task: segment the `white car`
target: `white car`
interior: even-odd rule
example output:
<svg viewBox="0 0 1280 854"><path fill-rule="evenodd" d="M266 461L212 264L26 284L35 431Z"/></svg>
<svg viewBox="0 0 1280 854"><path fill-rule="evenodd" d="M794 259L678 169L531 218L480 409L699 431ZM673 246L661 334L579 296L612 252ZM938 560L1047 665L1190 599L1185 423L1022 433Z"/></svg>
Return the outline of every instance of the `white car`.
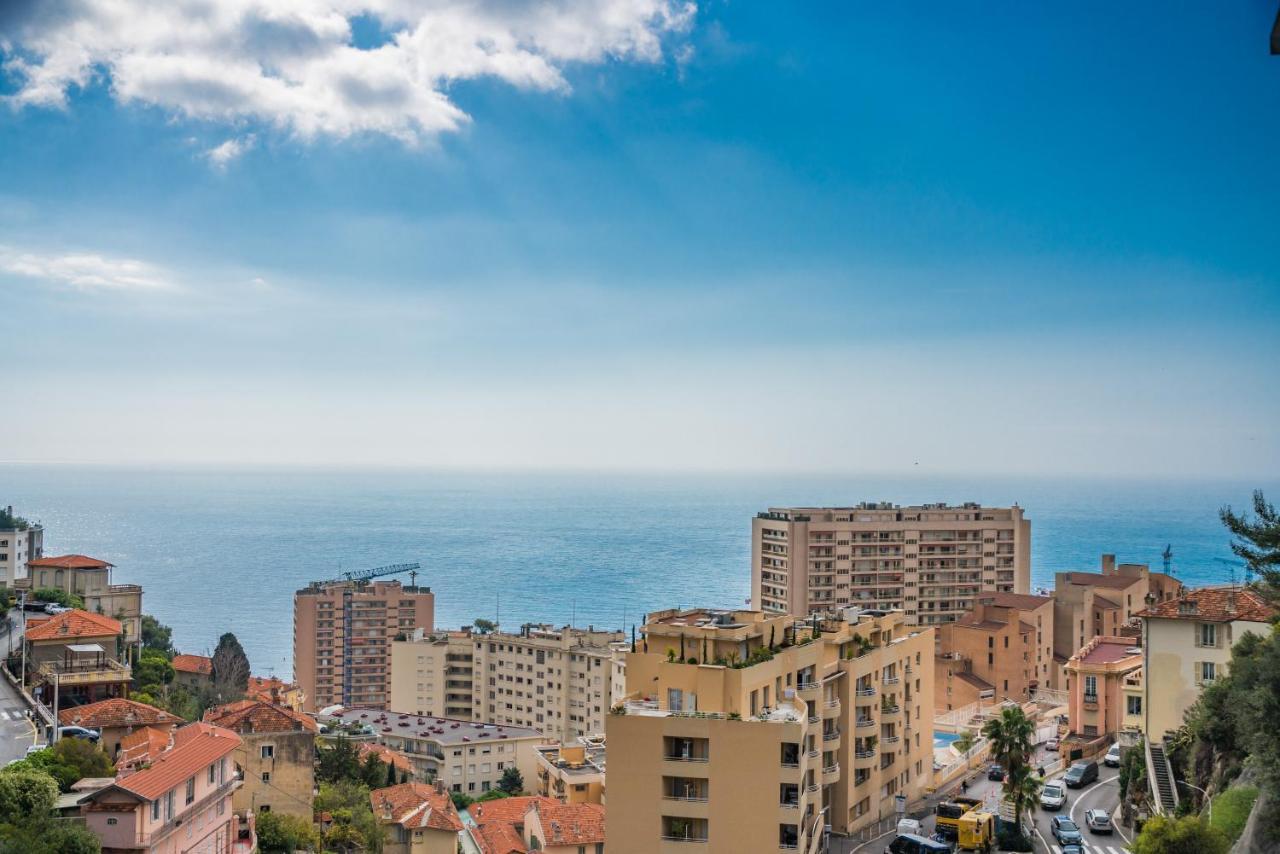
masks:
<svg viewBox="0 0 1280 854"><path fill-rule="evenodd" d="M60 605L56 603L47 604L44 609L45 613L52 615L56 615L70 611L71 609L65 606Z"/></svg>
<svg viewBox="0 0 1280 854"><path fill-rule="evenodd" d="M26 756L30 756L43 750L47 749L48 745L42 744L33 744L26 749Z"/></svg>
<svg viewBox="0 0 1280 854"><path fill-rule="evenodd" d="M1104 764L1109 767L1119 767L1121 756L1121 745L1117 742L1112 745L1104 757Z"/></svg>
<svg viewBox="0 0 1280 854"><path fill-rule="evenodd" d="M1067 797L1065 789L1061 783L1057 781L1045 783L1040 794L1040 803L1042 808L1048 810L1058 810L1065 806L1067 802Z"/></svg>

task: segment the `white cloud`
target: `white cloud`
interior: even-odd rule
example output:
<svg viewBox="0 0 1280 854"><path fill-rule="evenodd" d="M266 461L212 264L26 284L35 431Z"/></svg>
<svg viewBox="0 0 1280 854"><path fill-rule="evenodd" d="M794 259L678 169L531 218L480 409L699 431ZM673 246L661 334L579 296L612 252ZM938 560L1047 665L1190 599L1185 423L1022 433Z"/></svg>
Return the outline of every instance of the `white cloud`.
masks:
<svg viewBox="0 0 1280 854"><path fill-rule="evenodd" d="M7 38L5 66L21 83L10 99L17 105L66 106L68 90L104 75L119 102L153 105L190 118L218 122L259 121L308 139L320 134L340 138L359 133L385 134L411 144L461 127L470 119L450 98L449 87L453 82L489 76L523 89L567 92L566 65L621 60L656 62L663 58L663 39L688 30L696 9L688 0L264 0L66 0L62 3L39 4ZM375 20L387 37L383 43L363 49L353 44L352 20L361 14Z"/></svg>
<svg viewBox="0 0 1280 854"><path fill-rule="evenodd" d="M230 163L252 148L256 140L254 135L251 134L240 138L231 138L203 153L205 157L216 170L224 171Z"/></svg>
<svg viewBox="0 0 1280 854"><path fill-rule="evenodd" d="M16 251L0 246L0 273L7 273L85 291L152 291L172 289L173 285L165 271L151 264L134 259L114 258L88 253L42 254Z"/></svg>

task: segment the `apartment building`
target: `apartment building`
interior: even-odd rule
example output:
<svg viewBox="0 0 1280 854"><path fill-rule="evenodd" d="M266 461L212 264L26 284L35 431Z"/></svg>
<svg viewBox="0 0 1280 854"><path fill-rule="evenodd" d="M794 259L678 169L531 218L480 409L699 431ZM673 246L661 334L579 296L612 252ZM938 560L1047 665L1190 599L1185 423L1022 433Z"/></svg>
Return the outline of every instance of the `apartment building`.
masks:
<svg viewBox="0 0 1280 854"><path fill-rule="evenodd" d="M439 780L452 792L460 792L475 797L496 787L507 768L516 767L528 788L536 776L536 748L547 741L542 734L529 728L365 708L339 708L319 716L318 720L327 726L331 734L344 733L354 738L375 741L403 754L413 764L416 778Z"/></svg>
<svg viewBox="0 0 1280 854"><path fill-rule="evenodd" d="M1146 564L1117 564L1115 555L1103 554L1101 560L1101 572L1061 572L1055 574L1054 605L1054 654L1062 664L1096 636L1117 636L1132 629L1136 638L1136 615L1146 607L1175 598L1181 586L1175 578L1164 573L1151 571Z"/></svg>
<svg viewBox="0 0 1280 854"><path fill-rule="evenodd" d="M335 705L387 708L392 688L390 646L397 636L410 634L418 628L430 633L434 618L434 597L429 587L403 586L397 581L314 583L295 593L294 628L294 678L303 691L305 711L313 711Z"/></svg>
<svg viewBox="0 0 1280 854"><path fill-rule="evenodd" d="M1030 581L1030 523L1020 507L990 509L970 502L957 507L939 504L904 507L888 503L864 503L852 508L770 508L752 521L752 607L768 612L804 616L811 612L848 607L903 609L910 623L932 625L953 621L972 608L982 592L1028 593Z"/></svg>
<svg viewBox="0 0 1280 854"><path fill-rule="evenodd" d="M563 803L605 803L606 781L606 744L603 736L581 737L575 744L549 745L537 748L537 786L525 785L541 795Z"/></svg>
<svg viewBox="0 0 1280 854"><path fill-rule="evenodd" d="M1107 736L1107 742L1123 728L1126 708L1125 681L1127 676L1142 668L1143 654L1132 638L1100 636L1092 639L1069 659L1065 667L1066 688L1068 695L1068 715L1071 740L1089 744Z"/></svg>
<svg viewBox="0 0 1280 854"><path fill-rule="evenodd" d="M203 723L193 723L174 731L171 746L159 753L146 768L117 776L114 783L86 796L82 801L82 816L88 828L101 840L103 852L148 852L152 854L248 854L256 848L251 815L236 815L232 805L233 794L240 785L231 757L241 740L235 733Z"/></svg>
<svg viewBox="0 0 1280 854"><path fill-rule="evenodd" d="M406 783L374 790L369 795L374 818L386 829L386 840L382 849L385 854L457 854L460 834L465 828L450 797L441 784Z"/></svg>
<svg viewBox="0 0 1280 854"><path fill-rule="evenodd" d="M406 641L392 643L392 707L429 715L440 711L444 716L533 728L558 741L570 742L583 735L603 732L612 690L610 645L623 641L621 632L526 623L518 633L496 632L481 634L465 629L458 632L415 633Z"/></svg>
<svg viewBox="0 0 1280 854"><path fill-rule="evenodd" d="M240 743L232 754L234 763L243 775L244 785L233 794L233 808L238 812L257 813L267 811L288 814L311 821L313 817L313 795L315 788L315 742L318 726L312 718L287 707L250 699L211 708L204 714L204 721L236 733L240 738Z"/></svg>
<svg viewBox="0 0 1280 854"><path fill-rule="evenodd" d="M12 588L27 578L27 565L30 559L43 557L43 529L41 525L31 523L15 514L12 505L0 510L0 586Z"/></svg>
<svg viewBox="0 0 1280 854"><path fill-rule="evenodd" d="M1182 726L1186 710L1196 701L1203 686L1223 677L1229 666L1232 646L1249 631L1264 637L1272 631L1270 623L1277 611L1254 591L1246 588L1213 587L1191 590L1137 613L1142 625L1142 698L1143 730L1149 740L1158 740Z"/></svg>
<svg viewBox="0 0 1280 854"><path fill-rule="evenodd" d="M1031 697L1042 687L1049 687L1053 667L1052 648L1053 603L1052 598L1022 594L998 593L981 595L973 610L938 628L934 696L938 712L960 709L980 701L999 701L1007 699L1022 702Z"/></svg>
<svg viewBox="0 0 1280 854"><path fill-rule="evenodd" d="M21 589L36 590L50 588L80 596L87 611L108 616L120 621L125 629L125 644L132 646L141 646L142 586L134 584L112 584L113 565L100 559L78 554L34 558L28 560L28 576L16 585Z"/></svg>
<svg viewBox="0 0 1280 854"><path fill-rule="evenodd" d="M825 824L838 833L850 833L894 813L896 795L916 803L932 783L932 751L934 631L908 625L903 611L848 612L802 618L756 611L668 610L647 615L642 650L627 655L627 693L607 720L607 740L615 769L626 769L610 780L609 850L614 854L686 851L689 843L704 843L708 852L786 850L819 851Z"/></svg>

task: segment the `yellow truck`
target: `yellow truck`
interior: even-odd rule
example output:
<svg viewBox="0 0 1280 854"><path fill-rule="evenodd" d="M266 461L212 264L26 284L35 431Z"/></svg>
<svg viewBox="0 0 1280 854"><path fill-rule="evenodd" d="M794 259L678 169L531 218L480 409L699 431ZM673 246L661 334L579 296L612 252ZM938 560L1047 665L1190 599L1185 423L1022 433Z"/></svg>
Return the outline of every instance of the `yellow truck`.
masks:
<svg viewBox="0 0 1280 854"><path fill-rule="evenodd" d="M974 809L964 814L958 821L958 835L956 841L958 850L985 852L993 851L996 846L996 823L994 814Z"/></svg>
<svg viewBox="0 0 1280 854"><path fill-rule="evenodd" d="M965 797L954 797L947 801L941 802L936 806L935 811L936 832L940 833L952 840L958 840L960 831L960 822L963 817L972 812L982 805L982 801L978 799Z"/></svg>

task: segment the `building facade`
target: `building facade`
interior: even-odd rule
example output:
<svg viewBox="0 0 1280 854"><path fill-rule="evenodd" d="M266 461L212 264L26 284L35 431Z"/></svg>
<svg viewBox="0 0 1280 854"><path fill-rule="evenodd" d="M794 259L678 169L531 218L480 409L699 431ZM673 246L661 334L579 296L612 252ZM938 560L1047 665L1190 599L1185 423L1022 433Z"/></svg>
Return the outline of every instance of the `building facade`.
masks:
<svg viewBox="0 0 1280 854"><path fill-rule="evenodd" d="M1142 668L1143 654L1133 638L1101 636L1092 639L1068 661L1065 667L1066 689L1068 693L1068 716L1071 740L1088 744L1102 738L1116 735L1123 729L1126 710L1125 678Z"/></svg>
<svg viewBox="0 0 1280 854"><path fill-rule="evenodd" d="M415 634L410 640L392 643L392 707L428 714L436 713L535 729L558 741L570 742L583 735L602 733L612 691L610 645L623 639L620 632L526 623L518 633L495 632L480 634L469 631Z"/></svg>
<svg viewBox="0 0 1280 854"><path fill-rule="evenodd" d="M27 567L29 560L43 557L43 527L38 524L32 524L15 514L12 505L0 510L0 585L13 589L26 579L28 571Z"/></svg>
<svg viewBox="0 0 1280 854"><path fill-rule="evenodd" d="M1170 575L1151 571L1146 564L1117 564L1114 554L1103 554L1100 573L1080 572L1061 572L1055 574L1054 605L1054 654L1060 662L1064 662L1087 645L1092 638L1103 636L1117 636L1131 629L1136 639L1137 614L1147 607L1174 598L1182 585Z"/></svg>
<svg viewBox="0 0 1280 854"><path fill-rule="evenodd" d="M581 737L576 744L548 745L537 749L537 775L536 786L526 786L538 794L563 803L587 803L604 804L606 791L606 747L604 736Z"/></svg>
<svg viewBox="0 0 1280 854"><path fill-rule="evenodd" d="M111 617L121 622L124 628L126 644L136 646L141 644L142 586L134 584L113 584L111 580L113 565L100 559L78 554L29 558L27 578L18 584L19 588L34 590L50 588L81 596L86 611Z"/></svg>
<svg viewBox="0 0 1280 854"><path fill-rule="evenodd" d="M121 661L120 638L124 627L114 619L77 609L73 609L49 618L28 618L24 638L26 645L27 680L34 696L48 707L53 708L55 691L59 707L70 707L128 695L132 669Z"/></svg>
<svg viewBox="0 0 1280 854"><path fill-rule="evenodd" d="M846 607L902 609L912 624L933 625L955 620L972 607L983 592L1029 593L1030 579L1030 522L1019 508L985 508L973 503L955 507L939 504L905 507L884 503L865 503L851 508L770 508L752 520L752 607L771 613L803 616L813 612Z"/></svg>
<svg viewBox="0 0 1280 854"><path fill-rule="evenodd" d="M1182 727L1186 710L1196 701L1202 688L1225 675L1229 666L1232 645L1249 632L1265 637L1272 631L1270 623L1277 611L1252 590L1227 587L1193 589L1138 613L1142 626L1143 665L1142 672L1144 731L1148 740L1158 740Z"/></svg>
<svg viewBox="0 0 1280 854"><path fill-rule="evenodd" d="M980 701L1009 699L1020 703L1030 698L1042 687L1050 687L1053 668L1052 646L1053 602L1052 598L1020 594L998 593L981 595L973 610L938 628L937 659L935 666L935 700L938 712L960 709Z"/></svg>
<svg viewBox="0 0 1280 854"><path fill-rule="evenodd" d="M184 722L181 718L168 712L146 704L123 698L115 698L84 705L61 709L59 715L59 726L80 726L100 731L99 744L107 755L114 760L119 756L123 743L128 736L144 728L150 728L159 732L168 733Z"/></svg>
<svg viewBox="0 0 1280 854"><path fill-rule="evenodd" d="M932 783L932 753L934 631L909 627L902 611L850 612L805 619L756 611L663 611L647 615L642 649L627 656L627 691L607 721L607 741L615 769L626 769L610 780L609 850L615 854L686 851L689 842L705 844L709 853L789 849L815 853L820 848L824 825L846 834L894 813L896 795L915 803Z"/></svg>
<svg viewBox="0 0 1280 854"><path fill-rule="evenodd" d="M431 632L434 618L434 597L429 587L403 586L397 581L315 583L295 594L294 629L294 678L303 691L306 712L337 705L388 708L392 686L390 653L392 641L417 629Z"/></svg>
<svg viewBox="0 0 1280 854"><path fill-rule="evenodd" d="M233 761L242 774L244 783L234 794L232 807L239 812L258 813L268 811L293 815L310 821L313 817L313 794L315 787L315 739L318 728L313 718L286 707L254 700L243 700L209 709L204 716L205 722L230 730L240 736L240 743L233 754Z"/></svg>
<svg viewBox="0 0 1280 854"><path fill-rule="evenodd" d="M386 828L387 838L382 850L386 854L456 854L463 824L450 797L442 786L419 783L406 783L371 791L370 797L374 817Z"/></svg>

